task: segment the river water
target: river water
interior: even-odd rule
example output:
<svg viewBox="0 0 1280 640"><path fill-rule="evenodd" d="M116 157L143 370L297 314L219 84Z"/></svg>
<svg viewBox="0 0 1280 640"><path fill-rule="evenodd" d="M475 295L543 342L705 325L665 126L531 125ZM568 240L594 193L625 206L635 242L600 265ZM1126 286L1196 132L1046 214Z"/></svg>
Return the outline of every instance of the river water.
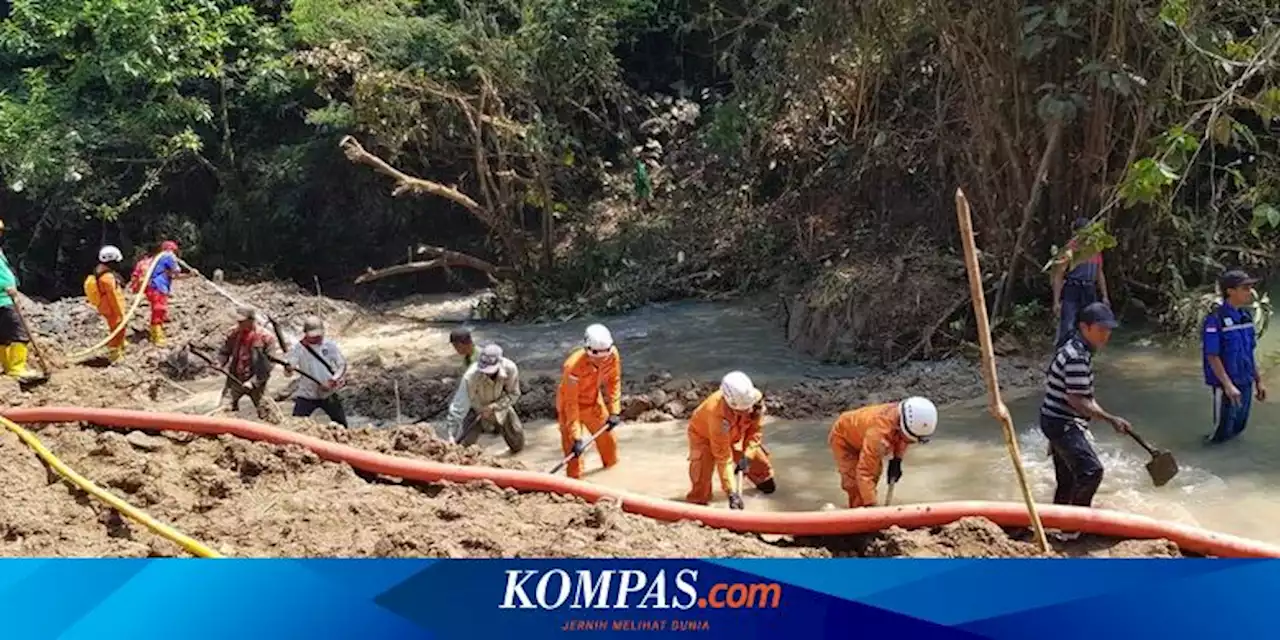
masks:
<svg viewBox="0 0 1280 640"><path fill-rule="evenodd" d="M1212 447L1202 444L1212 419L1211 395L1203 384L1197 350L1158 347L1139 337L1117 333L1108 348L1096 358L1098 399L1108 410L1128 418L1147 440L1176 454L1182 472L1165 487L1153 488L1144 466L1149 457L1137 444L1114 433L1107 424L1095 426L1094 435L1107 471L1094 506L1124 510L1280 544L1280 406L1276 402L1256 404L1248 431L1237 441ZM676 375L714 378L731 369L743 369L759 381L783 381L797 378L876 375L862 368L824 365L787 348L778 322L766 314L764 305L678 303L646 309L607 321L621 347L628 377L665 369ZM911 448L904 465L904 477L896 490L895 503L972 499L1021 500L1000 428L978 401L942 407L938 435L930 444ZM770 497L747 491L748 509L795 511L820 509L826 504L843 505L845 500L825 438L833 416L819 421L768 420L765 441L774 459L780 488ZM622 463L609 471L600 470L598 456L587 454L588 480L660 497L680 499L688 488L684 421L625 425L619 434ZM542 325L479 325L475 333L480 341L497 340L526 372L553 373L566 353L577 345L586 320ZM1053 474L1044 439L1035 426L1040 398L1039 391L1006 400L1019 427L1021 454L1039 503L1052 500ZM560 457L558 436L552 423L539 421L527 423L529 443L520 458L535 468L551 468ZM1264 337L1259 352L1280 349L1280 338L1274 332ZM503 454L506 447L494 435L481 441L493 454ZM1268 374L1269 385L1280 390L1280 380Z"/></svg>

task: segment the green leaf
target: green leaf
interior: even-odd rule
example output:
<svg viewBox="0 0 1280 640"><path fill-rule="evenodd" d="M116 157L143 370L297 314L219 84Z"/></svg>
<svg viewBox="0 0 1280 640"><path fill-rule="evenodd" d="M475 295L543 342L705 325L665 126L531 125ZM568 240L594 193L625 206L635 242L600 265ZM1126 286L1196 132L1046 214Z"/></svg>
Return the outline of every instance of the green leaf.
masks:
<svg viewBox="0 0 1280 640"><path fill-rule="evenodd" d="M1067 4L1059 4L1055 11L1055 21L1061 28L1066 29L1069 25L1069 14Z"/></svg>
<svg viewBox="0 0 1280 640"><path fill-rule="evenodd" d="M1029 19L1023 24L1023 34L1028 35L1032 34L1042 25L1048 15L1043 12L1038 12L1031 15Z"/></svg>

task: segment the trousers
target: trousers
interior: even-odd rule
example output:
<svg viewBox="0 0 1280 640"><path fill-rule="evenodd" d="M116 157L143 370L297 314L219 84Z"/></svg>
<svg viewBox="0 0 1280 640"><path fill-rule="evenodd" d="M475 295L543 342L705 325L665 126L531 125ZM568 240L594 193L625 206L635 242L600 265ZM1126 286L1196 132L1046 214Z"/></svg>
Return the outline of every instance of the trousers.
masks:
<svg viewBox="0 0 1280 640"><path fill-rule="evenodd" d="M340 397L335 394L323 399L318 399L295 397L292 417L309 417L317 410L322 410L332 421L345 427L348 426L344 407Z"/></svg>
<svg viewBox="0 0 1280 640"><path fill-rule="evenodd" d="M1061 310L1055 342L1055 346L1061 346L1072 332L1076 329L1077 321L1077 316L1080 310L1099 299L1096 282L1088 282L1069 280L1064 284L1061 296Z"/></svg>
<svg viewBox="0 0 1280 640"><path fill-rule="evenodd" d="M1086 428L1073 421L1054 418L1041 415L1040 420L1041 430L1048 439L1055 472L1056 487L1053 502L1061 505L1090 506L1103 478L1104 469L1086 433Z"/></svg>
<svg viewBox="0 0 1280 640"><path fill-rule="evenodd" d="M1218 387L1214 387L1213 391L1214 399L1214 413L1215 431L1208 441L1215 443L1222 443L1237 437L1245 430L1250 415L1253 393L1253 387L1252 383L1236 385L1241 393L1241 401L1239 405L1233 404L1226 394Z"/></svg>

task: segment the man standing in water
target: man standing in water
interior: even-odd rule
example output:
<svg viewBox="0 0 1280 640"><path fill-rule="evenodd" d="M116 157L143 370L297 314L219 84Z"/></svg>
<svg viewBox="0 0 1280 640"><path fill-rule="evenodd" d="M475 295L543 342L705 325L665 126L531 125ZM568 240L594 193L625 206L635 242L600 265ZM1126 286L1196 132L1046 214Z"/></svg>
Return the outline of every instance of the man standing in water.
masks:
<svg viewBox="0 0 1280 640"><path fill-rule="evenodd" d="M1094 398L1093 354L1108 343L1112 330L1118 325L1110 307L1096 301L1080 310L1075 330L1057 350L1047 372L1044 397L1040 412L1040 428L1049 441L1056 481L1053 504L1089 506L1103 478L1103 467L1093 447L1087 424L1093 419L1101 419L1111 424L1118 433L1126 433L1130 427L1129 421L1105 411Z"/></svg>
<svg viewBox="0 0 1280 640"><path fill-rule="evenodd" d="M1054 345L1059 348L1076 327L1076 317L1079 310L1099 300L1109 306L1109 296L1100 252L1080 261L1076 262L1077 243L1074 238L1067 243L1067 250L1052 270L1053 312L1058 321L1058 329ZM1090 224L1089 219L1081 217L1073 225L1073 232L1078 232Z"/></svg>
<svg viewBox="0 0 1280 640"><path fill-rule="evenodd" d="M1212 390L1214 398L1215 432L1206 438L1208 443L1222 443L1234 438L1245 430L1250 413L1252 397L1256 394L1258 401L1265 401L1267 392L1259 373L1255 359L1256 335L1252 316L1246 309L1253 301L1253 286L1259 281L1241 270L1230 270L1220 275L1219 284L1222 294L1222 304L1216 304L1204 320L1202 332L1203 369L1206 383Z"/></svg>

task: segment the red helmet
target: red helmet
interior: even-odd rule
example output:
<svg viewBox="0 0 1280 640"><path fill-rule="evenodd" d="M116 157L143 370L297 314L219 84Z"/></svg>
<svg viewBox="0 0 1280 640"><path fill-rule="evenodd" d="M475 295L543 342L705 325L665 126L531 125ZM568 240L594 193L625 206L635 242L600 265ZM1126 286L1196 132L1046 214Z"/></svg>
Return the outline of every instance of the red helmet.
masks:
<svg viewBox="0 0 1280 640"><path fill-rule="evenodd" d="M176 253L179 249L178 245L175 241L169 240L165 240L160 246L161 252L167 252Z"/></svg>

